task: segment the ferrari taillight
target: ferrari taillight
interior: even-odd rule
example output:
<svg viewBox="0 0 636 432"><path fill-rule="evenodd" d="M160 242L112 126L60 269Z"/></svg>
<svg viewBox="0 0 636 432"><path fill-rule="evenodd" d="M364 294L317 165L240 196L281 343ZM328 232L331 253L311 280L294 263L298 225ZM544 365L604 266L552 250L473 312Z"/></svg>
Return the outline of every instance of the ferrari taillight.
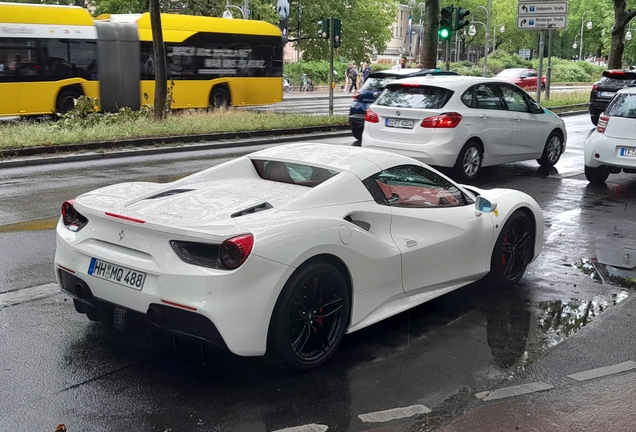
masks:
<svg viewBox="0 0 636 432"><path fill-rule="evenodd" d="M604 133L607 127L608 122L610 118L609 116L603 113L600 116L597 124L596 131L600 133Z"/></svg>
<svg viewBox="0 0 636 432"><path fill-rule="evenodd" d="M379 123L379 116L374 112L369 109L369 111L368 109L365 116L365 120L366 122L375 123Z"/></svg>
<svg viewBox="0 0 636 432"><path fill-rule="evenodd" d="M254 241L253 235L247 234L228 239L223 242L220 249L220 256L222 264L227 268L232 270L241 266L245 261L249 255L253 247Z"/></svg>
<svg viewBox="0 0 636 432"><path fill-rule="evenodd" d="M70 230L76 232L78 231L86 225L88 221L84 216L77 212L74 206L74 199L63 202L61 211L62 219L65 226Z"/></svg>
<svg viewBox="0 0 636 432"><path fill-rule="evenodd" d="M449 112L436 116L425 118L420 125L424 128L455 128L460 122L462 118L461 114L454 112Z"/></svg>

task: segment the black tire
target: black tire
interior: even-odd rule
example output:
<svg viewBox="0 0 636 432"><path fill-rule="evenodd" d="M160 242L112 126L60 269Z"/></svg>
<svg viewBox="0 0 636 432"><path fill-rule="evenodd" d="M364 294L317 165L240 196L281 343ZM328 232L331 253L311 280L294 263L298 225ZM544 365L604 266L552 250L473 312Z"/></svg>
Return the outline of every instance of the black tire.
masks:
<svg viewBox="0 0 636 432"><path fill-rule="evenodd" d="M314 91L314 85L311 81L308 85L307 89L309 90L307 91Z"/></svg>
<svg viewBox="0 0 636 432"><path fill-rule="evenodd" d="M348 287L341 273L333 266L324 262L316 261L298 269L288 281L282 291L275 306L270 324L267 355L269 361L302 371L315 369L325 364L332 356L341 342L349 322L351 301Z"/></svg>
<svg viewBox="0 0 636 432"><path fill-rule="evenodd" d="M284 83L283 88L285 92L290 93L293 91L293 83L291 81L287 81L289 82L285 84Z"/></svg>
<svg viewBox="0 0 636 432"><path fill-rule="evenodd" d="M590 183L597 184L602 184L606 181L609 176L610 172L605 166L598 167L596 168L585 166L585 174L586 178Z"/></svg>
<svg viewBox="0 0 636 432"><path fill-rule="evenodd" d="M57 98L56 103L56 112L60 114L64 114L72 110L75 105L74 100L79 98L82 95L76 91L72 90L65 90L60 92Z"/></svg>
<svg viewBox="0 0 636 432"><path fill-rule="evenodd" d="M599 115L597 114L590 114L590 118L593 125L597 126L599 118Z"/></svg>
<svg viewBox="0 0 636 432"><path fill-rule="evenodd" d="M532 222L525 212L517 210L507 220L496 242L492 253L490 271L488 278L492 283L505 288L512 286L519 281L525 272L527 266L533 256L534 246L535 229Z"/></svg>
<svg viewBox="0 0 636 432"><path fill-rule="evenodd" d="M468 181L473 180L479 174L483 157L483 153L480 145L475 141L470 141L464 145L464 146L460 152L454 168L461 180Z"/></svg>
<svg viewBox="0 0 636 432"><path fill-rule="evenodd" d="M540 159L537 159L537 161L541 166L546 167L550 167L555 165L558 161L563 151L563 139L561 134L557 131L553 131L549 136L544 147L543 153Z"/></svg>
<svg viewBox="0 0 636 432"><path fill-rule="evenodd" d="M355 139L359 141L361 140L363 131L363 128L352 128L352 133Z"/></svg>
<svg viewBox="0 0 636 432"><path fill-rule="evenodd" d="M212 91L210 98L210 108L215 109L228 108L230 105L230 99L229 92L225 88L221 87L215 88L214 87Z"/></svg>

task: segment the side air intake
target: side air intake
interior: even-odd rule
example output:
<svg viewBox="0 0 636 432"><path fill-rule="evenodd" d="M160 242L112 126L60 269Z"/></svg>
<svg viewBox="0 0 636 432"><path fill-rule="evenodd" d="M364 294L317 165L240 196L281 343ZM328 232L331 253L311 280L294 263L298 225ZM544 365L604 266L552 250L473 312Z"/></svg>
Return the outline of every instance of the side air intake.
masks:
<svg viewBox="0 0 636 432"><path fill-rule="evenodd" d="M270 203L266 202L264 202L264 203L256 205L240 211L231 214L231 217L234 218L250 214L255 213L273 208L273 207Z"/></svg>

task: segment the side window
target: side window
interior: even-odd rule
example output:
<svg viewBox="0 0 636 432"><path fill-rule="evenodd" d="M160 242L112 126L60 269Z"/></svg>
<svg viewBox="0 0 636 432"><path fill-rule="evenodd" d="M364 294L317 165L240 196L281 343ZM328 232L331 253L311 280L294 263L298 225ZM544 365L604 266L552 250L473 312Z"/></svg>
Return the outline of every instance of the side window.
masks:
<svg viewBox="0 0 636 432"><path fill-rule="evenodd" d="M525 95L524 91L510 86L502 85L501 88L502 95L506 103L508 110L516 112L531 112L529 107Z"/></svg>
<svg viewBox="0 0 636 432"><path fill-rule="evenodd" d="M420 208L450 207L466 205L467 200L463 193L454 185L439 175L423 167L414 165L403 165L382 171L368 179L364 183L379 204L399 207Z"/></svg>
<svg viewBox="0 0 636 432"><path fill-rule="evenodd" d="M498 110L499 109L504 109L502 101L491 86L486 84L481 84L470 87L461 97L462 102L467 106L471 108L486 109Z"/></svg>

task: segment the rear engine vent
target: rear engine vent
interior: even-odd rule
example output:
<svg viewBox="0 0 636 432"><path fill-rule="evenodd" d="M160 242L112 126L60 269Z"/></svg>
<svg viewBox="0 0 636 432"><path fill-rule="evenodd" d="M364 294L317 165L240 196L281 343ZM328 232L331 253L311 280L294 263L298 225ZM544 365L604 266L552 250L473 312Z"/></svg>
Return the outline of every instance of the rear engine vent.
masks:
<svg viewBox="0 0 636 432"><path fill-rule="evenodd" d="M234 218L266 210L273 208L273 207L270 203L266 202L264 202L264 203L256 205L240 211L231 214L231 217Z"/></svg>
<svg viewBox="0 0 636 432"><path fill-rule="evenodd" d="M195 189L174 189L168 191L162 192L156 195L151 196L145 199L151 200L149 199L158 199L167 197L187 192L194 190Z"/></svg>

